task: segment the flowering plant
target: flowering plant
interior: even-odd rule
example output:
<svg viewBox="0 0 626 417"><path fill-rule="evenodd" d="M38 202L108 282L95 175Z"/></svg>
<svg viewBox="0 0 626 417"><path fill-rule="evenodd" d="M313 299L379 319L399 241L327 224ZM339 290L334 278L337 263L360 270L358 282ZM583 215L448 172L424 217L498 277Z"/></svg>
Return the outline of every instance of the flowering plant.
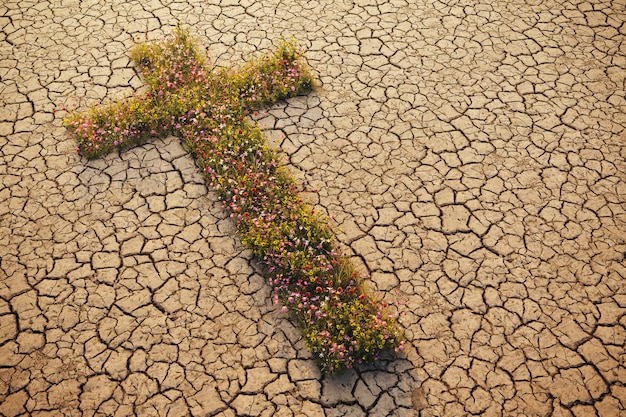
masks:
<svg viewBox="0 0 626 417"><path fill-rule="evenodd" d="M162 42L136 45L131 54L148 87L146 92L136 97L109 105L96 107L85 113L72 113L64 123L77 139L79 152L89 159L143 142L151 137L172 134L181 137L194 156L208 183L215 190L236 223L242 242L253 251L273 291L273 299L302 326L304 340L324 371L334 371L377 359L383 350L401 350L404 344L396 319L386 304L375 299L364 290L361 278L349 260L338 253L335 238L328 224L299 198L295 181L281 164L282 154L269 147L260 129L249 122L247 116L251 110L309 91L313 88L313 77L301 60L302 55L293 42L282 41L274 53L261 56L238 68L209 70L205 59L187 32L179 27Z"/></svg>

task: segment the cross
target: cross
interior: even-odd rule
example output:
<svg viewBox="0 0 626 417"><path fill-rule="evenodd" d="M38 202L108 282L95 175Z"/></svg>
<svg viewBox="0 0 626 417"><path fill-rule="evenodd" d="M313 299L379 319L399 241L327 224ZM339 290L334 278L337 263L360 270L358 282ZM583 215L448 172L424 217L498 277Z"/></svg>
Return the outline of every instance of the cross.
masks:
<svg viewBox="0 0 626 417"><path fill-rule="evenodd" d="M147 91L132 98L109 105L95 107L85 113L75 113L66 118L65 125L77 137L79 153L90 159L140 144L153 137L172 134L182 138L211 187L218 195L234 220L241 240L255 255L273 291L273 299L301 325L305 342L324 371L333 371L377 359L383 350L402 349L404 343L396 322L396 314L390 314L386 304L376 300L365 291L355 267L347 258L338 253L331 228L299 197L296 182L282 165L280 152L269 147L260 129L247 120L250 111L311 90L313 79L294 43L282 41L274 53L265 55L234 69L210 68L186 30L178 26L172 35L159 43L137 45L130 53L147 85Z"/></svg>

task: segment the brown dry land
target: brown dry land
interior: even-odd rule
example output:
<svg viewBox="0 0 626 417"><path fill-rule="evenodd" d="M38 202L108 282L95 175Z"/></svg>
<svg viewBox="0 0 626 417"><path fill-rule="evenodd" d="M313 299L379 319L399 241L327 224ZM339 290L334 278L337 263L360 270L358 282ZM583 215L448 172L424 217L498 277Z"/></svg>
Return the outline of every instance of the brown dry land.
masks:
<svg viewBox="0 0 626 417"><path fill-rule="evenodd" d="M626 416L626 2L619 1L539 0L270 0L0 1L0 416L371 416ZM142 85L127 56L135 40L160 39L179 22L184 23L218 63L229 65L270 47L281 37L297 37L320 81L320 89L259 114L258 120L287 153L291 168L306 187L319 193L304 193L317 208L335 219L343 247L371 277L370 285L389 301L399 303L408 343L407 354L334 377L321 377L296 328L270 303L270 290L233 232L233 226L203 182L177 138L169 138L89 163L79 157L62 124L63 107L85 109L100 101L126 97Z"/></svg>

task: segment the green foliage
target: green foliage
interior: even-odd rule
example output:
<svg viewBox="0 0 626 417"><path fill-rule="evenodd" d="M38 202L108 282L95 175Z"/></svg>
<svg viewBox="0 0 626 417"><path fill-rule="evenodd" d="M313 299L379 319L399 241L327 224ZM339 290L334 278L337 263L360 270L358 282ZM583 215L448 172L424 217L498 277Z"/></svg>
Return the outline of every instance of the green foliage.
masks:
<svg viewBox="0 0 626 417"><path fill-rule="evenodd" d="M396 318L387 305L366 294L361 283L362 279L350 262L338 253L335 238L327 222L299 198L295 182L287 170L281 167L282 155L269 147L261 131L247 120L248 111L312 90L314 84L312 75L301 59L302 55L294 42L281 41L276 52L261 56L233 70L217 69L209 72L205 59L187 32L179 27L163 42L138 45L130 52L148 86L148 92L137 97L69 116L64 123L77 139L79 152L88 158L94 158L112 151L141 143L151 137L173 134L181 137L194 156L208 183L215 190L236 223L242 242L253 251L273 289L274 301L303 326L303 338L324 371L333 371L377 359L382 351L404 348Z"/></svg>

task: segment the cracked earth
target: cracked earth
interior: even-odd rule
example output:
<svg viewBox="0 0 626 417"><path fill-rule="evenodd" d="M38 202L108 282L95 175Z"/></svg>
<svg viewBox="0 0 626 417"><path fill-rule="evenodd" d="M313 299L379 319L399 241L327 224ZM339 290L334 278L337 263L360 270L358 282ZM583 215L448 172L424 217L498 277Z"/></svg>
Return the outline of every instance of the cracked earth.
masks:
<svg viewBox="0 0 626 417"><path fill-rule="evenodd" d="M0 411L2 416L459 416L626 416L626 7L624 1L344 0L192 1L4 0L0 6ZM67 111L130 95L143 85L129 62L128 51L136 41L160 39L181 21L218 64L231 65L269 48L281 37L297 37L320 82L317 92L287 101L257 116L271 138L286 151L291 169L307 189L305 197L333 219L343 248L370 277L369 285L388 301L398 303L409 346L404 355L334 377L321 375L292 323L270 302L270 291L216 199L206 187L178 139L171 137L88 163L79 157L61 122Z"/></svg>

